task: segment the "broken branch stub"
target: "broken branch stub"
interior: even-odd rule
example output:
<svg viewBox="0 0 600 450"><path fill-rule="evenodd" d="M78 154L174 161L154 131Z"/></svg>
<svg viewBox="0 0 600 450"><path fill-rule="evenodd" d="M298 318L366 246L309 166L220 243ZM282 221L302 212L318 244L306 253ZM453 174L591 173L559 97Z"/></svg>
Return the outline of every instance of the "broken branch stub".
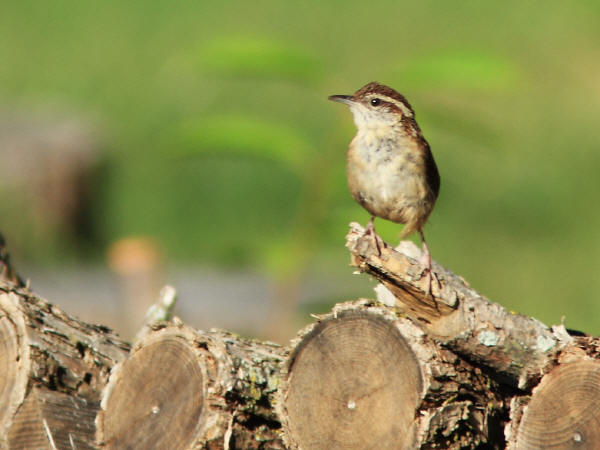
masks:
<svg viewBox="0 0 600 450"><path fill-rule="evenodd" d="M352 223L347 238L347 246L351 253L352 262L361 272L365 272L378 279L389 293L384 291L381 297L388 304L392 295L396 306L442 344L469 359L493 369L508 384L523 389L534 385L551 365L560 351L568 342L561 333L532 318L509 312L498 304L491 302L474 290L461 278L434 262L433 271L439 283L434 282L431 296L425 296L426 278L419 263L420 251L412 242L404 241L395 250L386 244L378 249L372 236L365 233L365 229L357 223Z"/></svg>

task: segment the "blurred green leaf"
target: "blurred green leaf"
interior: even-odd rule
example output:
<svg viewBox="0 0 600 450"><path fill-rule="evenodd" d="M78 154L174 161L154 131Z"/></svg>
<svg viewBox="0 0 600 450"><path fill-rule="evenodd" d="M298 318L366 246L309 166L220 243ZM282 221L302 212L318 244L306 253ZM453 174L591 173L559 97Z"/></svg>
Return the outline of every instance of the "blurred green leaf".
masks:
<svg viewBox="0 0 600 450"><path fill-rule="evenodd" d="M212 72L222 76L233 76L243 78L254 77L271 79L280 78L306 82L314 81L319 76L319 65L317 60L311 55L292 45L265 39L254 39L246 37L231 38L224 38L214 39L199 49L198 62L204 70Z"/></svg>
<svg viewBox="0 0 600 450"><path fill-rule="evenodd" d="M283 236L278 239L272 238L257 250L260 256L260 261L261 267L264 272L281 279L297 273L302 263L298 258L298 253L303 250L294 245L294 237L289 235L285 237Z"/></svg>
<svg viewBox="0 0 600 450"><path fill-rule="evenodd" d="M257 158L264 158L277 161L299 174L303 171L306 161L311 159L312 155L311 147L307 140L292 128L272 122L243 116L217 116L193 120L185 122L177 129L177 135L179 146L175 146L181 154L228 154L238 156L247 156Z"/></svg>
<svg viewBox="0 0 600 450"><path fill-rule="evenodd" d="M399 69L398 75L404 83L409 83L415 86L422 86L439 85L452 87L481 89L494 91L503 90L514 87L518 79L518 69L510 61L497 55L475 51L463 50L434 54L430 54L416 57L403 67Z"/></svg>

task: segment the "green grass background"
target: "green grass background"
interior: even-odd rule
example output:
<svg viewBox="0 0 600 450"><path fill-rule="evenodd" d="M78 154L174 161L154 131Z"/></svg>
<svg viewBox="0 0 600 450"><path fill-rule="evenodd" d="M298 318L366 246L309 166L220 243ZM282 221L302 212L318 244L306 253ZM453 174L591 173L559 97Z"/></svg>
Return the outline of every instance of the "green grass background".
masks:
<svg viewBox="0 0 600 450"><path fill-rule="evenodd" d="M426 231L434 258L463 277L484 294L509 308L555 324L565 315L567 326L600 334L600 209L597 204L600 191L600 5L597 1L497 2L380 1L228 2L186 1L24 1L3 2L0 8L0 101L4 108L34 109L43 104L79 112L99 124L106 149L104 168L94 190L95 245L86 257L99 263L104 246L123 236L142 234L156 237L173 263L252 268L278 280L302 276L309 265L319 272L349 273L347 252L343 246L348 221L366 222L368 216L347 194L344 169L346 148L355 130L349 111L326 100L329 94L348 94L373 79L391 85L408 97L436 157L442 178L441 194ZM41 247L24 255L28 258L63 262L61 250ZM379 220L376 227L386 240L395 242L399 227ZM70 247L66 237L61 249Z"/></svg>

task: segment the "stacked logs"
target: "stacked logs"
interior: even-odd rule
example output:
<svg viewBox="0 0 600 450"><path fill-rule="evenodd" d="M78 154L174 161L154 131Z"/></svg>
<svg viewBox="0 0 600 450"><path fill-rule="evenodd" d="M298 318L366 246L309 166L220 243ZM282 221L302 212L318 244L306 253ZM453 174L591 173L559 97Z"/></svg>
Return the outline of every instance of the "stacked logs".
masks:
<svg viewBox="0 0 600 450"><path fill-rule="evenodd" d="M58 449L96 449L95 420L100 407L100 395L107 383L111 369L115 363L125 359L129 351L129 345L121 340L106 327L86 323L68 315L58 308L32 293L27 285L12 267L3 237L0 234L0 448L21 449L43 448Z"/></svg>
<svg viewBox="0 0 600 450"><path fill-rule="evenodd" d="M34 369L22 371L20 388L0 389L0 405L12 405L2 420L10 441L24 426L18 414L37 419L38 436L54 439L47 448L285 449L367 448L390 449L437 448L445 449L478 448L542 449L547 448L597 448L600 444L600 339L568 331L562 326L549 328L534 319L511 313L472 290L465 281L435 263L432 295L424 295L427 281L419 264L420 251L408 242L395 249L379 244L357 224L352 224L347 243L355 267L381 281L376 290L379 301L361 300L336 305L329 314L319 316L286 347L244 338L222 330L201 331L192 329L177 319L149 325L138 337L128 357L123 357L126 346L108 335L106 330L88 328L51 306L14 286L10 292L12 305L37 304L43 315L24 314L26 331L4 331L17 315L7 315L7 300L0 304L0 342L19 341L19 348L1 352L8 355L0 368L20 367L28 354L43 353L47 357L35 359ZM45 399L49 395L73 399L69 415L55 416L69 403ZM41 330L48 336L60 336L52 346L39 344ZM62 419L65 430L79 422L78 433L51 428ZM82 335L82 329L96 333L94 339ZM68 359L64 346L74 345ZM97 371L82 365L93 361ZM55 313L61 320L49 320ZM19 306L23 312L32 308Z"/></svg>
<svg viewBox="0 0 600 450"><path fill-rule="evenodd" d="M434 274L439 283L433 283L432 296L424 296L427 280L417 262L421 256L420 252L411 242L402 242L396 250L386 247L380 248L371 236L358 224L352 223L347 239L353 265L376 278L381 283L376 289L379 300L407 317L442 348L448 349L484 372L489 379L499 383L503 401L499 412L500 424L504 429L504 436L496 435L486 442L493 448L526 449L562 448L600 448L600 339L577 332L570 332L562 325L549 328L535 319L512 313L486 299L469 287L463 279L434 263ZM411 448L446 448L416 440ZM491 412L487 405L477 404L479 411Z"/></svg>

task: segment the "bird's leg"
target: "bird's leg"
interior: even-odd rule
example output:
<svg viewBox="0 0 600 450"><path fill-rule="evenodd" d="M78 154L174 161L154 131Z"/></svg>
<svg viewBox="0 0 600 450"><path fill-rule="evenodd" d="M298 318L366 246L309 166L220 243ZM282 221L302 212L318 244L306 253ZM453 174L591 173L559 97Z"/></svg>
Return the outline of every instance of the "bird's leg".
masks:
<svg viewBox="0 0 600 450"><path fill-rule="evenodd" d="M423 231L420 228L418 231L422 241L423 252L422 255L421 265L424 266L424 271L427 277L426 290L425 295L428 296L432 293L432 278L435 278L439 288L441 288L441 284L435 273L432 270L431 255L428 248Z"/></svg>
<svg viewBox="0 0 600 450"><path fill-rule="evenodd" d="M375 216L372 215L367 225L365 234L370 235L372 235L375 242L378 253L378 256L382 256L381 249L379 242L379 238L376 233L375 231L374 222Z"/></svg>
<svg viewBox="0 0 600 450"><path fill-rule="evenodd" d="M371 216L366 228L366 234L370 234L375 232L374 222L375 216L371 215Z"/></svg>

